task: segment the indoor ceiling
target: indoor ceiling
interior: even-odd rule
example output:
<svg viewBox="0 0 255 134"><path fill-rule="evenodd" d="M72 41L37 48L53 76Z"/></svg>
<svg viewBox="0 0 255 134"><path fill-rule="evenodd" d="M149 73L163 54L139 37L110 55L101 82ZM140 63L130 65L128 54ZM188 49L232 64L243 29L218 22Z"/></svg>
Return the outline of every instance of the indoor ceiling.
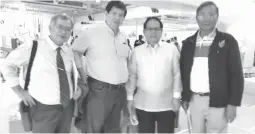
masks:
<svg viewBox="0 0 255 134"><path fill-rule="evenodd" d="M54 1L48 1L22 0L22 4L23 2L26 6L28 10L39 12L46 12L55 14L62 13L66 13L72 16L78 16L94 14L99 13L104 11L104 8L106 4L106 2L100 2L100 3L93 1L86 1L82 2L76 1L66 1L62 2L54 3Z"/></svg>
<svg viewBox="0 0 255 134"><path fill-rule="evenodd" d="M105 7L109 0L99 1L101 0L0 0L1 1L1 5L5 5L14 10L19 10L20 4L24 4L26 8L26 11L43 12L52 13L56 14L57 13L62 13L64 12L70 14L68 15L77 16L88 15L100 13L100 12L104 12ZM171 0L165 1L135 1L129 0L123 2L129 7L131 6L129 5L138 6L145 6L154 8L171 10L178 11L189 12L193 12L196 8L196 6L189 4L183 3L176 1Z"/></svg>
<svg viewBox="0 0 255 134"><path fill-rule="evenodd" d="M1 11L6 8L19 11L20 9L20 5L24 5L26 11L41 12L51 13L55 14L60 13L66 13L72 16L76 16L93 15L99 14L105 11L105 6L109 0L103 0L105 1L99 0L0 0L1 4ZM154 8L161 9L165 9L171 11L179 11L179 14L171 14L173 13L165 14L161 14L162 20L167 23L177 24L181 26L189 24L196 24L194 17L197 6L206 0L165 0L149 1L141 0L137 1L131 0L124 0L124 2L128 7L128 14L124 23L125 25L129 25L142 24L147 16L142 14L139 10L137 13L135 9L133 13L130 13L132 9L141 6ZM248 0L244 1L236 0L213 0L219 7L221 16L220 20L225 22L227 24L231 23L238 20L236 16L241 16L246 13L248 3L255 0ZM97 21L101 21L105 18L100 16L101 20L94 20ZM187 17L180 17L187 13ZM138 16L138 18L130 17L128 16ZM235 10L231 10L234 6ZM246 5L242 4L246 2ZM175 16L168 17L172 15ZM231 3L233 6L230 6Z"/></svg>
<svg viewBox="0 0 255 134"><path fill-rule="evenodd" d="M95 14L100 13L105 11L105 7L107 3L107 1L103 1L97 2L94 0L87 1L75 0L18 0L20 1L14 0L2 0L1 3L1 10L4 8L8 8L12 10L20 10L22 3L24 6L26 11L38 12L47 13L57 14L62 13L66 13L72 16L78 16Z"/></svg>
<svg viewBox="0 0 255 134"><path fill-rule="evenodd" d="M170 27L182 28L183 25L195 23L194 19L194 15L190 16L190 14L194 13L196 6L178 2L179 1L174 1L170 0L166 1L135 1L129 0L124 2L127 6L128 10L128 14L124 22L124 25L131 25L142 24L147 16L154 15L161 17L164 23L170 23L175 24ZM13 1L7 0L0 0L2 7L1 9L6 8L17 11L22 10L30 11L40 13L50 13L54 14L65 13L69 14L69 15L78 17L87 15L87 16L91 15L93 16L101 13L105 11L105 7L109 0L105 1L91 0L17 0L11 0ZM143 9L137 10L136 11L136 7L141 7L139 6L149 7L145 14ZM181 12L177 14L170 12L164 13L163 14L161 9L169 10L174 12L176 11ZM150 8L160 9L160 13L153 14ZM101 19L95 19L95 21L103 21L105 17L98 17ZM183 17L184 13L188 13L188 18L187 16Z"/></svg>

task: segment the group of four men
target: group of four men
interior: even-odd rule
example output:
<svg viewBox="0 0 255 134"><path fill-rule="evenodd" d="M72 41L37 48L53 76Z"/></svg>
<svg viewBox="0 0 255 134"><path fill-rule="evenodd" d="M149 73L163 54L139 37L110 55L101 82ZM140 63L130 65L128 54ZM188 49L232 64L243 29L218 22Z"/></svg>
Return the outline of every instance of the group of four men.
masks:
<svg viewBox="0 0 255 134"><path fill-rule="evenodd" d="M74 101L81 93L76 83L77 79L76 75L78 69L79 74L84 83L88 84L89 90L83 104L85 132L92 133L116 133L120 132L120 119L122 110L130 115L138 118L138 131L142 133L155 133L155 120L157 124L158 133L174 133L174 126L175 112L179 110L181 103L186 112L189 108L191 113L192 127L192 132L226 132L228 122L232 122L236 116L236 108L241 102L244 83L239 49L237 41L229 34L218 31L215 27L219 16L219 8L212 2L204 2L197 8L196 19L200 29L193 35L184 40L181 54L175 46L160 41L163 29L163 23L156 17L148 17L143 26L143 32L146 39L145 43L135 48L129 58L129 48L126 42L126 38L119 28L125 18L127 11L125 4L120 1L110 1L106 7L106 19L105 23L97 27L86 30L77 38L71 46L65 43L69 38L74 24L67 15L57 15L52 18L49 26L50 36L38 41L38 47L31 73L28 91L22 89L18 80L17 68L28 64L32 45L24 45L11 52L4 62L1 69L5 79L25 104L30 106L32 121L32 132L37 133L45 132L50 133L59 132L66 133L70 132L71 122L73 114ZM86 55L86 69L84 71L81 57Z"/></svg>

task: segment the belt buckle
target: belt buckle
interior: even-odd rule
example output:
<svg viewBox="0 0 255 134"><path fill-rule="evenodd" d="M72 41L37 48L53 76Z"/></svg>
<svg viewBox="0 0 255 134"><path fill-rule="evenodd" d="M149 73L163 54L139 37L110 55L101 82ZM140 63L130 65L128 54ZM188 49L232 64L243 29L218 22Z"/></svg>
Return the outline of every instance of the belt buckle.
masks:
<svg viewBox="0 0 255 134"><path fill-rule="evenodd" d="M118 88L120 89L122 85L123 86L125 87L125 83L121 83L121 85L120 83Z"/></svg>
<svg viewBox="0 0 255 134"><path fill-rule="evenodd" d="M203 96L208 96L207 93L198 93L198 95Z"/></svg>
<svg viewBox="0 0 255 134"><path fill-rule="evenodd" d="M117 90L115 88L117 87L118 89L118 85L115 85L108 83L109 85L109 90Z"/></svg>
<svg viewBox="0 0 255 134"><path fill-rule="evenodd" d="M117 90L120 90L121 86L123 86L123 83L116 85L117 86Z"/></svg>
<svg viewBox="0 0 255 134"><path fill-rule="evenodd" d="M109 88L107 89L112 90L113 85L109 83L108 82Z"/></svg>
<svg viewBox="0 0 255 134"><path fill-rule="evenodd" d="M114 84L109 84L109 89L112 90L119 90L121 86L125 85L122 83L121 84L113 85Z"/></svg>

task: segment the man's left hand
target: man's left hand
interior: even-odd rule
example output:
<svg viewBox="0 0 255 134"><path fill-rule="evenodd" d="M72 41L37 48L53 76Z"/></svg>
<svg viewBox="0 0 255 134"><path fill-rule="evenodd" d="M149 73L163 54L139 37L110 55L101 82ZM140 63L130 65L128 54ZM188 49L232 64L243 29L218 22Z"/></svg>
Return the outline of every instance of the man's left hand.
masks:
<svg viewBox="0 0 255 134"><path fill-rule="evenodd" d="M179 111L181 103L180 99L175 98L174 97L172 101L173 107L173 111L176 111L174 112Z"/></svg>
<svg viewBox="0 0 255 134"><path fill-rule="evenodd" d="M237 110L236 106L230 105L229 104L226 108L226 118L227 122L232 123L235 119L237 114Z"/></svg>
<svg viewBox="0 0 255 134"><path fill-rule="evenodd" d="M74 91L73 97L75 101L76 100L81 96L82 92L81 88L78 86L77 85L77 89L78 90Z"/></svg>

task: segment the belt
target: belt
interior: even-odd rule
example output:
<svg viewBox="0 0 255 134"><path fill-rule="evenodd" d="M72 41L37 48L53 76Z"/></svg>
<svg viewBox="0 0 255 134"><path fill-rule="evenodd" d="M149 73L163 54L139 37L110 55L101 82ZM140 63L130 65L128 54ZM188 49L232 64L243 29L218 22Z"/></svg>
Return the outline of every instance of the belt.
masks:
<svg viewBox="0 0 255 134"><path fill-rule="evenodd" d="M121 88L119 87L125 86L125 83L121 83L116 85L114 84L112 84L98 80L93 78L89 76L88 78L88 82L90 82L100 84L100 85L102 88L103 89L117 90Z"/></svg>
<svg viewBox="0 0 255 134"><path fill-rule="evenodd" d="M201 96L209 96L211 94L209 92L203 93L197 92L193 92L193 94Z"/></svg>

